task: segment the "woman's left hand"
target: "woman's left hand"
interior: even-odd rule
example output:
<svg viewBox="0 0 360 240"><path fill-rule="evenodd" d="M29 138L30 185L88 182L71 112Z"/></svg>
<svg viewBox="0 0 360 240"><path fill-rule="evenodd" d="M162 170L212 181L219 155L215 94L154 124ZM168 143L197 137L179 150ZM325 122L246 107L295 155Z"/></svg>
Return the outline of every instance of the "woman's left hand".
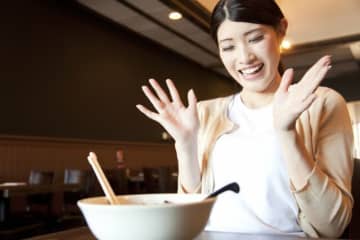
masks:
<svg viewBox="0 0 360 240"><path fill-rule="evenodd" d="M325 76L327 72L331 67L331 56L325 56L320 59L309 69L298 83L291 85L294 74L293 69L287 69L283 75L280 85L274 96L274 106L273 110L274 118L274 125L276 130L284 131L293 130L295 127L295 123L298 117L307 109L308 109L316 98L315 91Z"/></svg>

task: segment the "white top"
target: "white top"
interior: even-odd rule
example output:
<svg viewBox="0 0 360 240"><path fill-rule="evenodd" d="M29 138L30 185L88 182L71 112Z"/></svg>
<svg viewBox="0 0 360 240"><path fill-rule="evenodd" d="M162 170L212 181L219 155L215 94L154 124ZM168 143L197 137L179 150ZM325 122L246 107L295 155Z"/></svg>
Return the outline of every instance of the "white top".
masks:
<svg viewBox="0 0 360 240"><path fill-rule="evenodd" d="M272 104L265 107L254 109L247 108L242 102L238 93L229 106L228 113L230 119L240 127L228 134L222 135L216 142L210 158L210 163L214 172L215 190L231 182L237 182L240 187L240 193L227 192L219 195L210 217L206 230L266 234L287 234L305 236L297 222L298 207L289 187L289 178L281 154L278 142L276 138L273 126Z"/></svg>

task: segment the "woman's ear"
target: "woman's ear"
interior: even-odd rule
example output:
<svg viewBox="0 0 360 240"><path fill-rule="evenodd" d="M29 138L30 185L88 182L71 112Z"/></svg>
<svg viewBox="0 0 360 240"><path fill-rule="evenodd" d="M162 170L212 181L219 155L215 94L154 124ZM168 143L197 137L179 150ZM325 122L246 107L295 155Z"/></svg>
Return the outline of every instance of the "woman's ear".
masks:
<svg viewBox="0 0 360 240"><path fill-rule="evenodd" d="M285 37L288 25L288 21L284 18L283 17L280 21L278 29L278 33L280 38L283 39Z"/></svg>

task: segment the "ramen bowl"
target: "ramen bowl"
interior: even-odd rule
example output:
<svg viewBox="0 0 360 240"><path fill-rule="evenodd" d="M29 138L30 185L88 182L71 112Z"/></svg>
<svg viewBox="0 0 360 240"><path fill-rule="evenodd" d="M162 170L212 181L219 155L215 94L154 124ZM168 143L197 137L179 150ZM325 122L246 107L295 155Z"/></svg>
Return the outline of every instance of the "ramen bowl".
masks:
<svg viewBox="0 0 360 240"><path fill-rule="evenodd" d="M169 240L183 240L195 238L204 229L216 198L212 198L204 200L206 196L202 194L136 194L134 195L125 195L117 196L118 204L114 205L110 205L105 197L95 197L78 200L78 205L91 231L97 239L104 240L132 239Z"/></svg>

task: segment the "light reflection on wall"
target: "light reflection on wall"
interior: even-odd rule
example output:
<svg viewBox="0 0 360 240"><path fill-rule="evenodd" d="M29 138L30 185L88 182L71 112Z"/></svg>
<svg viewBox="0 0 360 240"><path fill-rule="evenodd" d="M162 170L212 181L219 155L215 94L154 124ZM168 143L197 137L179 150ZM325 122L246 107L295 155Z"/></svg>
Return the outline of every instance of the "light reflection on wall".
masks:
<svg viewBox="0 0 360 240"><path fill-rule="evenodd" d="M349 111L352 124L353 131L354 137L354 157L356 158L360 158L360 101L354 101L352 102L348 102L347 105Z"/></svg>

